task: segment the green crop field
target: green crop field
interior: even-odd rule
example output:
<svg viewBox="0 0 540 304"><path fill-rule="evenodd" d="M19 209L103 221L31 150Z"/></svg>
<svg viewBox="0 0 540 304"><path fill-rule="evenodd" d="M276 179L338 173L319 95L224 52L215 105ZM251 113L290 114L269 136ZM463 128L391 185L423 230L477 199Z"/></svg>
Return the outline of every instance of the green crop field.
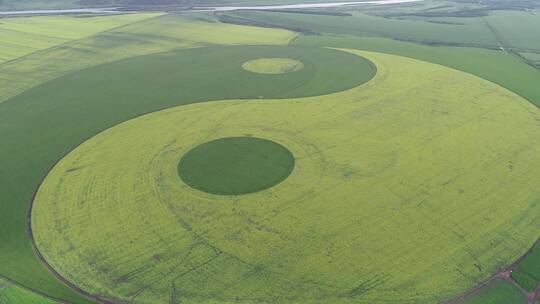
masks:
<svg viewBox="0 0 540 304"><path fill-rule="evenodd" d="M158 14L130 14L124 15L101 17L94 17L80 18L64 16L53 17L49 16L18 18L10 18L0 19L0 64L34 52L63 44L70 41L80 39L91 36L97 33L109 30L156 16Z"/></svg>
<svg viewBox="0 0 540 304"><path fill-rule="evenodd" d="M540 5L533 0L426 0L409 4L277 11L177 12L144 11L147 0L0 0L0 10L116 5L137 7L140 13L110 15L90 14L0 18L0 304L284 303L455 304L533 304L540 296L539 204L540 162L540 47L536 36L540 18ZM181 1L155 0L152 4L197 5L294 3L298 0Z"/></svg>
<svg viewBox="0 0 540 304"><path fill-rule="evenodd" d="M499 278L492 282L488 284L485 288L474 294L469 298L464 301L463 304L524 304L528 302L525 296L518 287Z"/></svg>
<svg viewBox="0 0 540 304"><path fill-rule="evenodd" d="M512 273L512 277L516 280L517 283L530 292L534 291L538 285L540 281L540 248L537 243L532 249L524 258L519 264L516 270Z"/></svg>
<svg viewBox="0 0 540 304"><path fill-rule="evenodd" d="M532 64L538 68L540 68L540 52L536 53L526 52L520 52L522 53L518 53L522 56Z"/></svg>
<svg viewBox="0 0 540 304"><path fill-rule="evenodd" d="M528 11L524 12L508 11L502 11L496 12L485 18L486 22L494 29L499 36L502 44L508 47L513 47L519 49L540 51L540 40L536 39L531 39L540 27L540 19L538 16L539 11Z"/></svg>
<svg viewBox="0 0 540 304"><path fill-rule="evenodd" d="M228 14L235 17L252 19L262 23L283 25L292 28L297 28L321 33L384 37L421 42L442 43L464 43L489 46L497 46L497 39L486 25L482 19L466 19L462 23L452 26L445 24L431 23L418 20L388 19L353 11L352 16L340 16L305 14L282 13L276 12L236 12Z"/></svg>
<svg viewBox="0 0 540 304"><path fill-rule="evenodd" d="M54 304L55 302L32 292L24 289L1 278L0 279L0 304L30 304L28 303L37 304Z"/></svg>
<svg viewBox="0 0 540 304"><path fill-rule="evenodd" d="M540 50L540 43L538 39L530 39L537 34L540 23L539 11L496 11L486 16L460 18L455 16L431 17L429 13L418 9L411 11L399 10L390 14L384 10L375 8L368 11L351 9L342 11L350 15L316 14L285 12L279 12L243 11L223 14L233 22L250 21L256 23L293 28L309 32L355 36L382 37L434 45L465 46L477 46L495 49L502 47L519 50ZM434 10L429 10L432 15Z"/></svg>
<svg viewBox="0 0 540 304"><path fill-rule="evenodd" d="M239 195L258 192L274 186L286 179L294 169L294 157L289 150L278 143L250 136L220 138L195 147L183 156L178 165L178 174L186 184L193 188L209 193L221 195Z"/></svg>

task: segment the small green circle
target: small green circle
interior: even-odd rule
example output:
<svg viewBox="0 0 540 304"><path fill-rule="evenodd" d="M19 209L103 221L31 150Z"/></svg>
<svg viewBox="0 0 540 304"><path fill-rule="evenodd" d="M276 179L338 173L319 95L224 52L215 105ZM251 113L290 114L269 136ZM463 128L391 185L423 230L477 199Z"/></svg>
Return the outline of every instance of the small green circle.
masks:
<svg viewBox="0 0 540 304"><path fill-rule="evenodd" d="M281 74L293 72L297 71L303 68L304 64L300 61L288 58L260 58L247 61L242 64L242 68L248 71L256 73L265 74Z"/></svg>
<svg viewBox="0 0 540 304"><path fill-rule="evenodd" d="M269 140L253 137L230 137L214 140L197 146L185 154L180 161L178 167L179 174L182 180L191 187L208 193L222 195L239 195L257 192L271 187L281 182L291 174L295 163L293 154L282 145Z"/></svg>

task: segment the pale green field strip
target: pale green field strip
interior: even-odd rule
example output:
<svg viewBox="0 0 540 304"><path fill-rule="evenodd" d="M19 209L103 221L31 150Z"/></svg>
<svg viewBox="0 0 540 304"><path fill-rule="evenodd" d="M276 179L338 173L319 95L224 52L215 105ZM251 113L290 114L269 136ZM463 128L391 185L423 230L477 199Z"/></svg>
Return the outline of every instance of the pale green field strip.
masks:
<svg viewBox="0 0 540 304"><path fill-rule="evenodd" d="M71 72L92 66L131 57L177 49L217 44L246 44L285 45L297 35L292 32L279 29L267 29L218 23L211 20L206 21L198 20L187 15L165 15L138 22L84 39L64 44L60 47L50 49L32 54L5 64L0 64L0 103L24 91L43 83ZM202 15L195 15L198 19Z"/></svg>
<svg viewBox="0 0 540 304"><path fill-rule="evenodd" d="M299 70L305 67L303 63L293 59L287 58L259 58L261 59L256 59L245 62L242 66L245 70L256 73L269 74L280 74L294 72Z"/></svg>
<svg viewBox="0 0 540 304"><path fill-rule="evenodd" d="M428 22L422 20L390 18L385 18L368 14L362 11L351 11L346 12L353 14L349 17L321 15L284 13L280 12L246 11L233 12L226 14L242 18L247 18L259 22L274 25L285 25L290 27L313 31L317 33L343 34L360 36L383 37L417 42L438 43L447 43L475 45L497 47L498 43L497 38L481 18L459 18L458 23L452 25Z"/></svg>
<svg viewBox="0 0 540 304"><path fill-rule="evenodd" d="M540 27L540 10L535 11L495 11L485 18L498 34L503 38L504 46L527 50L527 49L540 51L540 39L536 39L531 37L537 37Z"/></svg>
<svg viewBox="0 0 540 304"><path fill-rule="evenodd" d="M503 47L527 50L540 50L540 40L531 38L537 36L540 25L540 11L515 11L494 10L484 17L426 17L425 14L435 13L435 11L423 12L415 2L410 8L409 15L400 16L399 14L408 12L405 8L398 8L384 9L377 7L369 9L357 9L351 8L343 11L351 14L351 16L316 15L312 14L284 12L245 11L225 13L232 16L250 19L254 21L274 25L284 25L291 28L295 28L322 33L343 34L360 36L383 37L428 44L442 44L458 46L471 46L493 48ZM442 5L447 4L440 1L427 1L433 4ZM457 7L456 3L452 2L451 7Z"/></svg>
<svg viewBox="0 0 540 304"><path fill-rule="evenodd" d="M154 17L160 14L152 14L142 13L140 14L129 14L113 16L85 17L86 18L63 16L49 16L8 18L0 19L0 64L7 61L29 54L36 51L48 48L73 40L84 38L98 33L131 23Z"/></svg>
<svg viewBox="0 0 540 304"><path fill-rule="evenodd" d="M359 87L329 95L287 100L230 100L189 105L165 110L122 123L88 140L59 162L45 179L33 204L32 225L36 244L50 265L70 282L89 293L107 299L117 299L140 303L170 303L173 299L185 303L261 302L330 303L437 303L468 290L518 258L536 241L538 230L540 167L540 110L522 98L490 82L452 69L403 57L355 51L373 61L379 71L373 80ZM214 139L247 134L279 143L291 151L295 158L295 169L287 179L269 190L241 196L214 196L194 189L181 182L176 168L181 156L193 147Z"/></svg>
<svg viewBox="0 0 540 304"><path fill-rule="evenodd" d="M48 299L42 296L29 291L11 283L4 279L0 278L0 304L53 304L58 302L56 302Z"/></svg>

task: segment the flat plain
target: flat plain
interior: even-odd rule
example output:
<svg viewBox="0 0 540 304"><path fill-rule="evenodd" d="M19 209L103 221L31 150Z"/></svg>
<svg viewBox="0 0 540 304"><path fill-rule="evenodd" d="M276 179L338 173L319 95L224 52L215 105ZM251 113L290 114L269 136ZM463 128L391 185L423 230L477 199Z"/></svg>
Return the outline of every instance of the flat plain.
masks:
<svg viewBox="0 0 540 304"><path fill-rule="evenodd" d="M0 131L2 167L0 171L0 275L11 281L0 280L0 304L128 302L135 303L210 303L237 302L306 303L462 303L503 304L534 303L540 278L538 236L538 171L540 80L537 39L533 39L540 12L527 1L476 3L430 0L412 4L394 6L272 12L190 13L142 13L107 16L43 16L0 19ZM258 180L273 179L257 192L232 195L209 194L181 179L180 160L190 151L218 138L263 138L293 153L294 165L289 173L285 158L264 154L255 146L236 146L223 155L229 176L214 178L197 177L204 184L235 176L259 185ZM51 3L32 1L16 3L3 0L0 7L50 7ZM267 169L236 171L237 156L257 153L240 159ZM72 0L55 5L77 6ZM191 172L205 163L199 159Z"/></svg>

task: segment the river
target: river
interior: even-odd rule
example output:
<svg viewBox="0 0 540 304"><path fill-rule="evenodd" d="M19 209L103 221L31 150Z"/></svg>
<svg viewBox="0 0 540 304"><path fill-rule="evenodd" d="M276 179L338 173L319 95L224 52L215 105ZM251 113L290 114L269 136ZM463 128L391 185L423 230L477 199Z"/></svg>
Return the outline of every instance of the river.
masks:
<svg viewBox="0 0 540 304"><path fill-rule="evenodd" d="M196 7L182 11L189 12L214 11L256 10L268 10L291 9L325 8L365 4L374 5L383 5L405 3L423 1L423 0L370 0L366 1L342 2L314 3L305 3L285 5L271 5L249 6L220 6ZM107 8L90 8L68 9L27 10L11 11L0 11L0 16L34 15L74 14L94 14L117 13L121 13L126 12L114 7Z"/></svg>

